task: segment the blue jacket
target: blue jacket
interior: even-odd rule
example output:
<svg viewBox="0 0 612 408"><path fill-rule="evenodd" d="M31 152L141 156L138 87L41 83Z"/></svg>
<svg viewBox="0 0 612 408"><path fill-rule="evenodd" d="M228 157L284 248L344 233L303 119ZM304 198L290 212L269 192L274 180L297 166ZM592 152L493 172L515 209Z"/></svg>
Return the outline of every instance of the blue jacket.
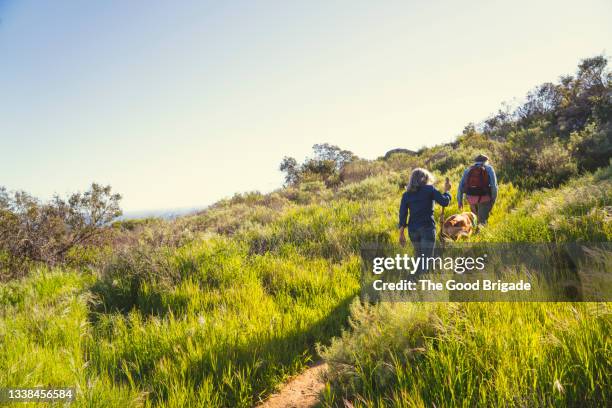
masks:
<svg viewBox="0 0 612 408"><path fill-rule="evenodd" d="M402 196L399 213L399 227L403 227L407 226L409 230L417 230L424 227L435 228L434 211L434 201L444 207L448 206L451 200L450 193L441 193L430 185L420 187L416 192L406 191ZM410 216L407 224L406 221L409 210Z"/></svg>
<svg viewBox="0 0 612 408"><path fill-rule="evenodd" d="M496 175L494 169L489 164L484 164L484 167L489 177L489 183L491 191L491 201L494 203L497 197L498 189L498 185ZM463 196L465 185L469 171L473 166L483 165L483 162L477 162L472 166L471 166L464 171L463 175L458 187L457 199L460 208L463 201Z"/></svg>

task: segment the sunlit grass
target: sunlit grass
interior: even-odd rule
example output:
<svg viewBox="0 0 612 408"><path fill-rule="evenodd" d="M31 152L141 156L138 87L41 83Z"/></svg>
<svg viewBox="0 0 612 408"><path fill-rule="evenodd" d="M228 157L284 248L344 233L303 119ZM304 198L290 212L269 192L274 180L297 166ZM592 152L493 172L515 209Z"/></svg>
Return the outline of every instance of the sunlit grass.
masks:
<svg viewBox="0 0 612 408"><path fill-rule="evenodd" d="M355 304L352 310L352 328L322 351L331 368L329 376L332 385L325 394L325 406L341 405L342 398L347 398L359 406L408 406L607 406L610 401L609 389L611 370L610 350L611 311L609 304L483 303L440 304L422 303L384 303L377 306Z"/></svg>
<svg viewBox="0 0 612 408"><path fill-rule="evenodd" d="M265 397L290 375L297 373L318 356L314 344L327 344L346 327L351 303L359 291L360 249L364 244L396 242L397 208L402 192L400 173L388 172L333 191L317 184L316 191L291 191L303 195L304 205L290 203L278 194L270 199L256 194L235 198L209 213L177 221L170 233L194 228L178 246L162 245L156 249L143 242L136 253L104 255L103 267L77 270L37 270L23 280L0 284L0 384L27 386L76 386L79 394L74 406L248 407ZM610 403L610 310L608 304L385 304L371 307L353 303L352 327L322 353L333 367L324 400L327 405L341 405L344 397L356 405L419 406L519 406L576 405L578 401L603 405ZM571 182L567 187L528 195L509 184L501 184L499 198L489 223L473 240L516 242L611 240L609 169ZM459 211L455 198L445 215ZM459 172L452 170L455 188Z"/></svg>

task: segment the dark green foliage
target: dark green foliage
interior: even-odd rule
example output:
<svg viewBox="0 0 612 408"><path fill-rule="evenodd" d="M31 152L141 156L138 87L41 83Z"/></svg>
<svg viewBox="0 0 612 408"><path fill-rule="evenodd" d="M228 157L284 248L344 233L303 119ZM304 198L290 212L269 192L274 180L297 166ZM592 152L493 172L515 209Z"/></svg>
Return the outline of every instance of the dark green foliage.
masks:
<svg viewBox="0 0 612 408"><path fill-rule="evenodd" d="M403 153L397 153L392 155L387 159L385 159L386 164L394 171L400 172L404 171L411 170L416 167L420 167L424 166L424 161L422 157L416 155Z"/></svg>
<svg viewBox="0 0 612 408"><path fill-rule="evenodd" d="M609 122L604 125L598 125L595 123L588 124L584 129L572 133L570 137L569 149L577 162L580 169L590 171L608 165L612 155L612 122Z"/></svg>
<svg viewBox="0 0 612 408"><path fill-rule="evenodd" d="M294 185L298 183L300 179L300 169L297 161L295 158L286 156L282 160L279 169L282 172L286 173L285 177L285 181L286 185Z"/></svg>
<svg viewBox="0 0 612 408"><path fill-rule="evenodd" d="M506 143L502 145L498 151L502 164L498 167L499 173L499 179L508 180L523 188L531 189L545 187L556 187L577 173L577 166L569 151L560 140L547 132L548 125L546 122L537 123L532 127L511 132Z"/></svg>

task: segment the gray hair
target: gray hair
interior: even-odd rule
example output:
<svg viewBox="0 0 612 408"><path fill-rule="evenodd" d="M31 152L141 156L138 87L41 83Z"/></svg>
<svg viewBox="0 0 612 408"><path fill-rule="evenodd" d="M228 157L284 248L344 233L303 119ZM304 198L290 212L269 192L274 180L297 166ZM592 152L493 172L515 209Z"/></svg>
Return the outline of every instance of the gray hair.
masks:
<svg viewBox="0 0 612 408"><path fill-rule="evenodd" d="M486 155L482 154L478 154L475 158L474 161L476 162L480 162L484 163L488 161L489 161L489 159Z"/></svg>
<svg viewBox="0 0 612 408"><path fill-rule="evenodd" d="M421 168L416 168L412 171L409 182L407 186L407 190L411 192L415 192L421 187L425 185L430 185L434 183L434 177L428 170Z"/></svg>

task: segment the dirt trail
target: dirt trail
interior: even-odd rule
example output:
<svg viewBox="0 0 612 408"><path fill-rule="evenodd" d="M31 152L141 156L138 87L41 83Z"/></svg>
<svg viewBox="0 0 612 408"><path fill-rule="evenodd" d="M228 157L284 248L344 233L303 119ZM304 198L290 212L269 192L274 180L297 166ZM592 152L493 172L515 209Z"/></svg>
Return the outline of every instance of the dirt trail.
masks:
<svg viewBox="0 0 612 408"><path fill-rule="evenodd" d="M323 389L325 384L322 379L322 373L327 370L327 364L321 362L309 368L301 374L291 379L288 383L284 384L279 392L272 395L264 402L257 407L261 408L308 408L316 406L319 401L319 394Z"/></svg>

